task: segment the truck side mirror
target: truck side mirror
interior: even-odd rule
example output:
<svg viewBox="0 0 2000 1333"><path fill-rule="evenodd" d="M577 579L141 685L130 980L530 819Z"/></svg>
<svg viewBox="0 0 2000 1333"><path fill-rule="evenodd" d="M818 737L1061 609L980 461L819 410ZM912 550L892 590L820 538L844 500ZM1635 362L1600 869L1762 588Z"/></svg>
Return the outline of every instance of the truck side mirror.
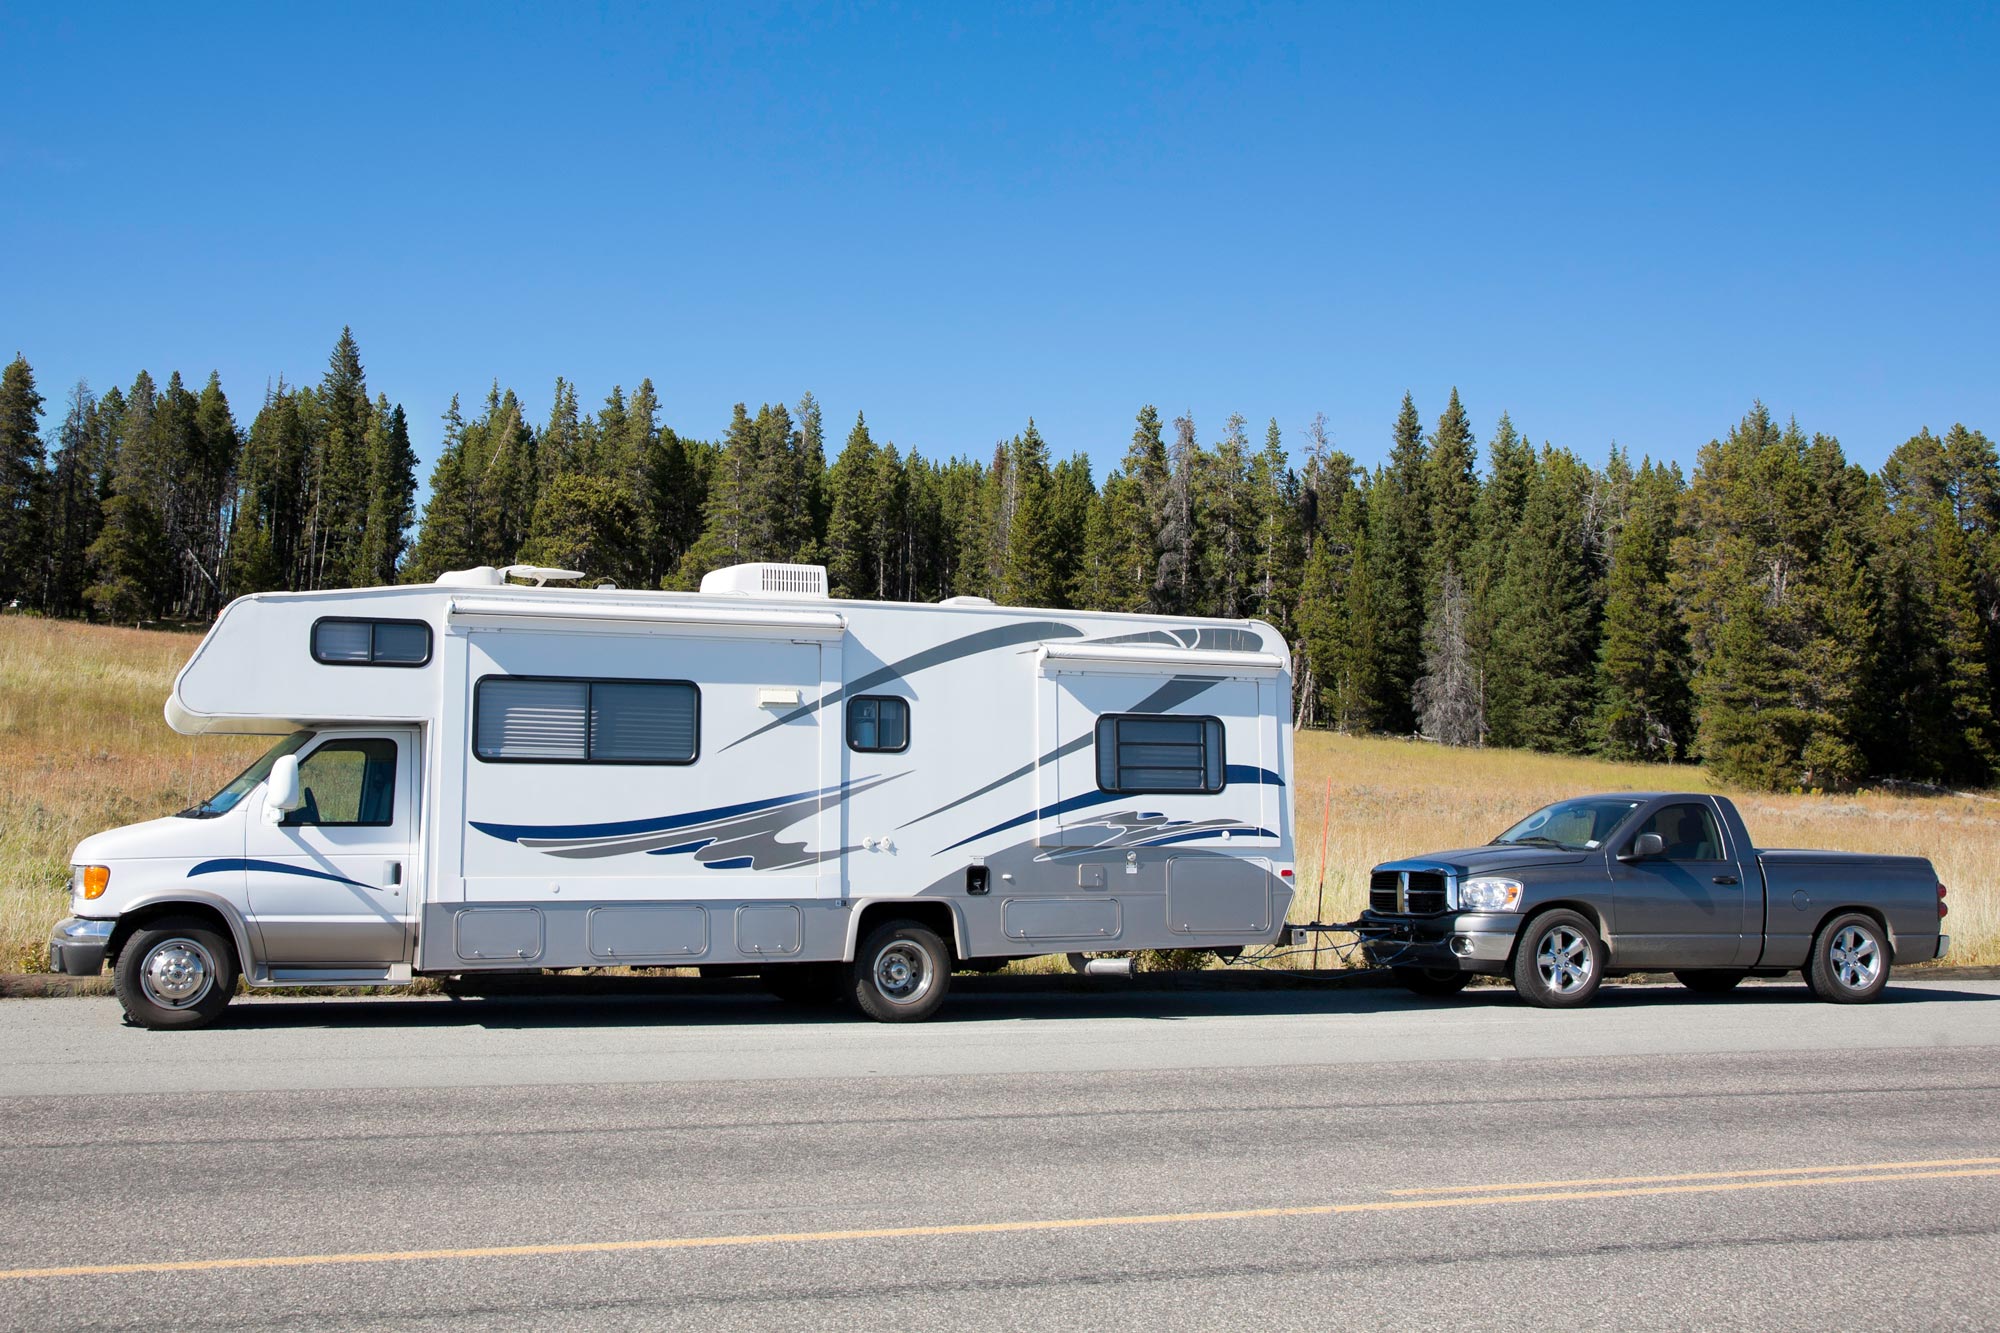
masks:
<svg viewBox="0 0 2000 1333"><path fill-rule="evenodd" d="M1644 859L1663 855L1665 850L1664 840L1660 834L1651 832L1638 834L1627 852L1618 858L1622 861Z"/></svg>
<svg viewBox="0 0 2000 1333"><path fill-rule="evenodd" d="M299 774L299 761L296 755L290 754L279 757L274 763L267 780L265 803L266 821L275 824L281 821L283 815L300 808L304 803Z"/></svg>

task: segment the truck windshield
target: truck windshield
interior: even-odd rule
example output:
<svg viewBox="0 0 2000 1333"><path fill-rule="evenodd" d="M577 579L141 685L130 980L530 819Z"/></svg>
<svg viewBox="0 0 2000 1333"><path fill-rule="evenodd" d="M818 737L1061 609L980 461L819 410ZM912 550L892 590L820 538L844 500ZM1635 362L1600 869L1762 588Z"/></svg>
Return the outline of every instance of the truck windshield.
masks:
<svg viewBox="0 0 2000 1333"><path fill-rule="evenodd" d="M282 738L245 770L206 801L178 812L178 818L213 818L230 811L247 793L265 780L277 759L296 752L312 738L312 731L302 730Z"/></svg>
<svg viewBox="0 0 2000 1333"><path fill-rule="evenodd" d="M1596 849L1638 805L1639 801L1611 798L1586 798L1555 803L1535 812L1494 839L1492 843L1553 847L1575 851Z"/></svg>

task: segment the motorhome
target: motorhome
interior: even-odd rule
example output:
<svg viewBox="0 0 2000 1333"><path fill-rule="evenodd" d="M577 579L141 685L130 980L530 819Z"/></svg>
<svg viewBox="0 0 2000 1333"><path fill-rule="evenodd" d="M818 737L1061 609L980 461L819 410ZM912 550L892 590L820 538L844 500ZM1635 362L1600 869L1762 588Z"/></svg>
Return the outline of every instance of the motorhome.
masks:
<svg viewBox="0 0 2000 1333"><path fill-rule="evenodd" d="M109 965L128 1016L146 1027L192 1027L215 1019L237 988L397 985L419 975L607 967L753 969L789 998L843 995L877 1020L918 1020L936 1011L955 970L1040 954L1239 947L1278 940L1293 893L1289 650L1262 622L1024 609L962 596L934 605L831 599L820 567L760 563L713 572L697 594L549 586L572 573L521 566L449 573L432 585L245 596L229 604L176 679L164 712L177 732L272 735L271 749L213 796L180 814L87 837L73 855L71 912L51 941L57 970L90 975Z"/></svg>

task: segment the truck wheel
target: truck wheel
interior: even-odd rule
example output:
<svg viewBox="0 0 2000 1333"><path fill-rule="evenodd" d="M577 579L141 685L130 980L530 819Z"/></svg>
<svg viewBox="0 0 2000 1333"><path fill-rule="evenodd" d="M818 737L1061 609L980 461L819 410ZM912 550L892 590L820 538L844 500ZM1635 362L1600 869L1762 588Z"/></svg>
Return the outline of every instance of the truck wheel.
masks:
<svg viewBox="0 0 2000 1333"><path fill-rule="evenodd" d="M1464 989L1471 979L1471 974L1450 968L1394 967L1390 974L1397 984L1417 995L1435 998L1449 997Z"/></svg>
<svg viewBox="0 0 2000 1333"><path fill-rule="evenodd" d="M1815 940L1806 972L1809 989L1819 999L1833 1003L1861 1003L1875 1000L1887 984L1891 965L1887 941L1881 926L1873 918L1858 912L1836 917L1823 926Z"/></svg>
<svg viewBox="0 0 2000 1333"><path fill-rule="evenodd" d="M761 983L770 994L785 1002L799 1004L830 1004L840 999L842 987L841 965L837 963L791 963L764 967L758 973Z"/></svg>
<svg viewBox="0 0 2000 1333"><path fill-rule="evenodd" d="M1674 976L1686 988L1699 994L1718 995L1733 991L1745 978L1748 973L1738 970L1711 969L1703 970L1675 971Z"/></svg>
<svg viewBox="0 0 2000 1333"><path fill-rule="evenodd" d="M950 952L936 933L915 921L903 920L888 922L869 933L849 968L847 990L864 1015L881 1022L922 1021L936 1011L949 989L952 961Z"/></svg>
<svg viewBox="0 0 2000 1333"><path fill-rule="evenodd" d="M139 928L125 941L114 971L114 990L130 1022L148 1029L189 1029L205 1026L219 1016L234 994L238 971L231 942L197 917L165 917Z"/></svg>
<svg viewBox="0 0 2000 1333"><path fill-rule="evenodd" d="M1521 998L1534 1007L1571 1008L1589 1004L1602 980L1604 951L1600 937L1589 919L1576 912L1557 908L1533 919L1520 938L1513 966L1514 985Z"/></svg>

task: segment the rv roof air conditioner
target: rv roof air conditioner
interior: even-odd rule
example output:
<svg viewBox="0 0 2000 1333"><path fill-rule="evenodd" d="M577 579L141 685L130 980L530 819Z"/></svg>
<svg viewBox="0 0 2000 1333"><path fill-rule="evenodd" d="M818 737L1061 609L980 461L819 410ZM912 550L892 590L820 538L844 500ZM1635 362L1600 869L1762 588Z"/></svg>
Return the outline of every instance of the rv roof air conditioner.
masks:
<svg viewBox="0 0 2000 1333"><path fill-rule="evenodd" d="M827 572L822 566L763 562L740 564L711 572L702 577L700 593L769 598L825 600L828 596Z"/></svg>

